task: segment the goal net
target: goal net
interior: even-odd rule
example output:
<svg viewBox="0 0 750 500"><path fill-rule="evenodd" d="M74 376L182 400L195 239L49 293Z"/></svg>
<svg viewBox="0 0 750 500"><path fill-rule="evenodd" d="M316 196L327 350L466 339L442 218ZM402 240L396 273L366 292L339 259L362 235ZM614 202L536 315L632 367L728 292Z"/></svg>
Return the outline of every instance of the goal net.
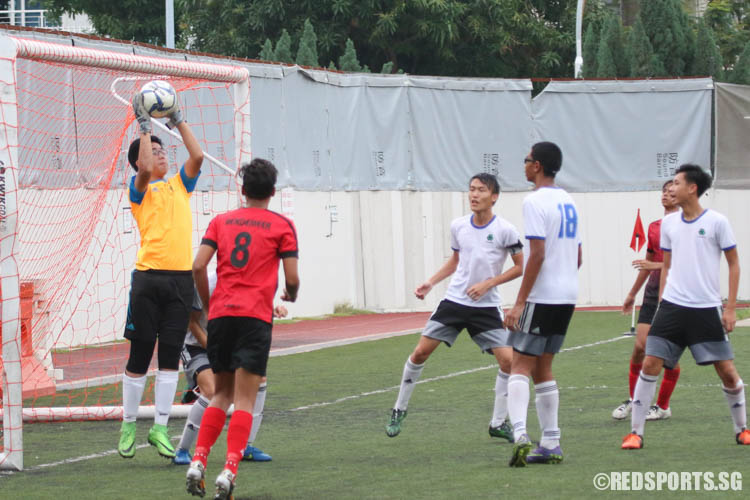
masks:
<svg viewBox="0 0 750 500"><path fill-rule="evenodd" d="M178 92L183 111L206 156L193 200L193 242L196 247L212 215L238 205L234 173L238 165L249 159L249 80L246 68L113 52L0 36L0 291L2 296L0 375L2 379L2 442L0 468L23 468L23 421L121 418L122 413L120 381L129 347L123 338L131 275L139 243L138 230L130 212L126 187L134 172L127 162L127 147L137 136L137 127L129 98L148 80L168 80ZM188 156L178 137L161 124L166 120L154 120L154 132L165 142L172 176ZM151 402L143 401L146 414Z"/></svg>

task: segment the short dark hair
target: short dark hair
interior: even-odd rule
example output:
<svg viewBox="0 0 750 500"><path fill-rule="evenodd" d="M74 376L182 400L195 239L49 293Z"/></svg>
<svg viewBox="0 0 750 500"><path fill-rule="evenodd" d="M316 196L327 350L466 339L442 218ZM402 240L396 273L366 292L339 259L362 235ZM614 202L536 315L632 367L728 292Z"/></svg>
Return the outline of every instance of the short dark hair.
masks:
<svg viewBox="0 0 750 500"><path fill-rule="evenodd" d="M683 164L675 171L675 175L680 173L684 174L685 179L688 184L695 184L697 187L697 193L698 197L705 193L711 186L712 182L712 178L710 174L698 165L694 164Z"/></svg>
<svg viewBox="0 0 750 500"><path fill-rule="evenodd" d="M669 179L664 183L662 187L662 191L669 185L674 183L674 181L673 179Z"/></svg>
<svg viewBox="0 0 750 500"><path fill-rule="evenodd" d="M492 194L499 194L500 190L499 183L496 176L488 173L479 173L471 177L469 184L476 179L483 183L483 184L489 188Z"/></svg>
<svg viewBox="0 0 750 500"><path fill-rule="evenodd" d="M261 200L268 198L273 195L277 178L277 170L273 163L267 160L259 158L255 158L249 163L243 165L240 170L243 181L242 192L247 198Z"/></svg>
<svg viewBox="0 0 750 500"><path fill-rule="evenodd" d="M140 144L140 137L132 142L129 148L128 153L128 160L132 168L137 172L138 168L135 162L138 160ZM151 135L151 143L156 143L163 147L163 143L157 136Z"/></svg>
<svg viewBox="0 0 750 500"><path fill-rule="evenodd" d="M555 143L549 142L538 142L532 146L531 153L531 157L534 161L538 161L541 165L545 176L554 178L557 172L561 169L562 161L562 153L560 149Z"/></svg>

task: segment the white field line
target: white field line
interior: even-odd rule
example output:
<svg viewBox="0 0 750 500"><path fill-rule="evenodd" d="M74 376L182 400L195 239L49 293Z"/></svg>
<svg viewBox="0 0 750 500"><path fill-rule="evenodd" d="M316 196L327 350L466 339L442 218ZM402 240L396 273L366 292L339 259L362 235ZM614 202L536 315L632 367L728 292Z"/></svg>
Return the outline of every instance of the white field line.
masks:
<svg viewBox="0 0 750 500"><path fill-rule="evenodd" d="M332 401L309 404L285 411L294 412L328 406L373 395L385 393L399 389L399 385L344 397ZM117 450L108 450L103 452L66 459L60 461L33 466L24 469L24 471L31 472L38 471L53 467L105 457L117 454ZM423 384L440 380L447 379L490 369L497 369L497 364L494 364L456 372L418 381L417 384ZM568 352L610 343L632 337L620 335L609 339L562 349L560 352ZM365 340L376 340L372 337L383 338L400 334L412 333L412 331L391 334L371 336ZM0 471L0 476L14 475L17 471ZM137 445L136 449L147 448L148 444ZM353 343L348 341L354 339L347 339L343 341L334 341L338 342ZM173 436L172 440L177 439L181 436ZM596 386L591 388L604 388L604 386ZM569 389L577 389L573 387Z"/></svg>

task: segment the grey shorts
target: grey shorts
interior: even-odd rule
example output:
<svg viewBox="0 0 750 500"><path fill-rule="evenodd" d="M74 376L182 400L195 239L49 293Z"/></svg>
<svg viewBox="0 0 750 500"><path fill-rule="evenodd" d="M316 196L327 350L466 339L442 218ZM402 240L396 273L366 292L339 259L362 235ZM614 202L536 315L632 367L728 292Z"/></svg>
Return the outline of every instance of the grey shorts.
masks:
<svg viewBox="0 0 750 500"><path fill-rule="evenodd" d="M694 359L698 365L707 365L718 361L734 359L733 352L729 339L721 321L722 307L698 308L693 308L682 306L663 300L659 306L649 331L645 349L646 355L657 357L664 360L664 365L668 368L675 368L685 348L689 348Z"/></svg>
<svg viewBox="0 0 750 500"><path fill-rule="evenodd" d="M543 304L527 302L519 322L519 330L512 333L511 339L514 350L522 354L533 356L540 356L545 353L555 354L559 352L563 343L567 330L575 308L575 304Z"/></svg>
<svg viewBox="0 0 750 500"><path fill-rule="evenodd" d="M195 389L198 386L197 379L198 374L204 370L210 369L210 364L206 350L199 346L185 345L181 353L181 357L186 378L187 381L191 390Z"/></svg>
<svg viewBox="0 0 750 500"><path fill-rule="evenodd" d="M490 353L496 347L510 347L509 338L509 333L504 326L499 308L495 307L471 307L444 299L438 306L428 321L422 335L445 343L451 347L461 331L466 329L474 342L478 345L481 350Z"/></svg>

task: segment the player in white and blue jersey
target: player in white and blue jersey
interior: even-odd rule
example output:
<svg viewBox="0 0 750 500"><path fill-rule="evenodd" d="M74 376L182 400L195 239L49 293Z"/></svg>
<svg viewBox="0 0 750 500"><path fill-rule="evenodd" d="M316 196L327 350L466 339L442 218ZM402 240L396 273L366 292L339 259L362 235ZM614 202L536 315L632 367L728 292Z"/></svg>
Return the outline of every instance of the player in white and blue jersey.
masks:
<svg viewBox="0 0 750 500"><path fill-rule="evenodd" d="M506 325L512 330L513 356L511 372L508 383L508 402L510 419L513 426L515 444L510 466L522 467L529 463L559 463L562 459L558 421L559 393L551 368L554 355L560 350L577 301L578 287L578 270L582 261L579 213L571 195L555 184L555 177L562 164L562 153L556 143L540 142L533 145L529 154L524 160L526 179L534 183L535 190L523 200L524 231L529 247L523 278L515 304L506 317ZM530 396L529 377L534 379L536 396L535 402L542 434L539 446L532 451L532 443L526 431L527 412Z"/></svg>

